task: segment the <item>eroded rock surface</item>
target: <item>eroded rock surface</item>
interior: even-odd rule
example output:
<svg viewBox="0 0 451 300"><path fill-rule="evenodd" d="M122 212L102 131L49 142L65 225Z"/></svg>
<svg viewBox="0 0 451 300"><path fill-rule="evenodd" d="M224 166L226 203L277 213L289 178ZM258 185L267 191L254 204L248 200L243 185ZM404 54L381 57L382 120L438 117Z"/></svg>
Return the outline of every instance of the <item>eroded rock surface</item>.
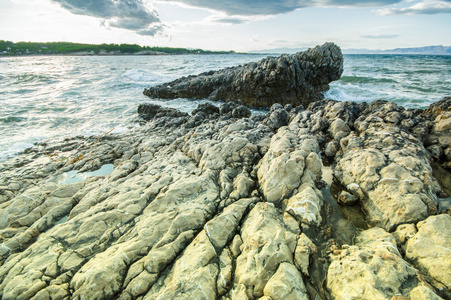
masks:
<svg viewBox="0 0 451 300"><path fill-rule="evenodd" d="M392 235L380 228L374 228L361 232L356 239L355 245L349 247L332 256L332 262L329 268L327 284L334 299L389 299L394 295L402 295L409 296L413 289L427 285L427 284L421 277L419 271L414 268L403 259L397 248L396 242Z"/></svg>
<svg viewBox="0 0 451 300"><path fill-rule="evenodd" d="M193 76L184 77L168 83L145 89L144 94L153 98L173 99L178 98L208 98L214 100L232 101L241 100L244 104L254 107L270 107L276 98L278 103L297 105L302 104L306 106L310 103L323 98L322 93L329 89L328 84L332 81L339 79L343 71L343 58L340 48L332 43L327 43L321 46L291 55L283 55L279 57L269 57L255 63L250 63L242 66L223 69L216 72L212 71Z"/></svg>
<svg viewBox="0 0 451 300"><path fill-rule="evenodd" d="M388 299L401 296L413 299L437 299L450 297L448 256L450 215L441 213L440 188L433 176L430 161L433 156L425 146L440 114L447 115L447 110L439 111L433 120L423 111L410 111L387 102L364 104L320 100L306 108L275 104L267 114L251 114L248 108L228 101L219 108L210 104L200 105L191 115L153 105L141 105L138 109L142 126L121 134L85 138L81 137L40 144L1 164L0 199L0 294L3 299L349 299ZM323 162L329 163L341 198L352 199L343 206L326 197L331 184L325 182ZM107 164L115 164L111 173L83 178L79 182L63 183L75 175L98 169ZM342 217L349 208L357 212L360 207L367 216L360 223L377 227L368 229Z"/></svg>
<svg viewBox="0 0 451 300"><path fill-rule="evenodd" d="M406 257L413 262L418 269L422 271L428 278L432 285L444 294L447 298L451 298L451 221L451 215L445 215L433 216L417 224L418 232L407 241L406 248Z"/></svg>

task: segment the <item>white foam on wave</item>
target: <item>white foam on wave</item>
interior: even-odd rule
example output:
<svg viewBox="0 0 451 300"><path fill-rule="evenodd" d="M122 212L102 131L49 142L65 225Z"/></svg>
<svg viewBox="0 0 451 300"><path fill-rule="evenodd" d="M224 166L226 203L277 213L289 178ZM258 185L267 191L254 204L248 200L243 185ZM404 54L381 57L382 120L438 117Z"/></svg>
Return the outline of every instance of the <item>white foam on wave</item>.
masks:
<svg viewBox="0 0 451 300"><path fill-rule="evenodd" d="M332 86L332 84L330 90L325 93L324 95L326 99L341 101L370 102L377 99L377 95L374 95L374 97L371 97L360 88L355 86L345 85L340 85Z"/></svg>

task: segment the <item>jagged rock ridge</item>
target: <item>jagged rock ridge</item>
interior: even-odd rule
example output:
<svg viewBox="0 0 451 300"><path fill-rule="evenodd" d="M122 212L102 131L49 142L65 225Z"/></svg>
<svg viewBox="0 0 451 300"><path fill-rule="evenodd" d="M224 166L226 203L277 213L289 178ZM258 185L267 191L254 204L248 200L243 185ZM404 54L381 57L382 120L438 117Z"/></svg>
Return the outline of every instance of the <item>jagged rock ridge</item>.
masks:
<svg viewBox="0 0 451 300"><path fill-rule="evenodd" d="M279 57L269 57L255 63L251 63L241 66L223 69L215 72L213 71L181 78L174 81L145 89L144 94L150 97L167 99L182 98L193 98L197 99L206 98L214 100L230 101L241 100L245 105L253 107L269 107L275 103L298 105L302 104L306 107L310 103L323 98L322 94L329 89L329 83L340 78L343 71L343 58L340 48L332 43L326 43L321 46L291 55L283 55Z"/></svg>

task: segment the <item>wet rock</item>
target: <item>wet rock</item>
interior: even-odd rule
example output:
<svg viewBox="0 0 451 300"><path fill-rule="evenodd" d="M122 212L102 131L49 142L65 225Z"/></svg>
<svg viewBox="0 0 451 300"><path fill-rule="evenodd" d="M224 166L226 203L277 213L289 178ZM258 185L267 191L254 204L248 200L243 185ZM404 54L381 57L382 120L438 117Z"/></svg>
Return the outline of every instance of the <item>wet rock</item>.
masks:
<svg viewBox="0 0 451 300"><path fill-rule="evenodd" d="M267 115L263 123L273 130L276 130L283 126L289 125L288 124L288 112L279 104L274 104L273 106L272 104L270 111Z"/></svg>
<svg viewBox="0 0 451 300"><path fill-rule="evenodd" d="M338 200L341 204L348 205L354 205L359 199L359 198L345 191L341 191L339 197L338 196Z"/></svg>
<svg viewBox="0 0 451 300"><path fill-rule="evenodd" d="M140 104L138 107L138 115L143 119L147 121L158 118L166 117L170 117L174 118L187 116L188 114L173 108L168 108L164 107L154 104L146 103L148 104Z"/></svg>
<svg viewBox="0 0 451 300"><path fill-rule="evenodd" d="M232 117L235 118L249 118L251 115L251 111L246 106L240 105L232 110Z"/></svg>
<svg viewBox="0 0 451 300"><path fill-rule="evenodd" d="M331 42L308 50L291 55L283 55L279 57L269 57L256 63L250 63L243 66L208 72L193 76L184 77L168 83L145 89L144 94L150 97L167 99L182 98L193 98L197 99L208 98L213 100L234 101L238 99L248 106L257 107L269 107L276 102L283 104L306 105L322 98L322 93L329 89L328 85L331 81L339 79L343 71L343 59L340 48Z"/></svg>
<svg viewBox="0 0 451 300"><path fill-rule="evenodd" d="M199 104L197 108L193 110L191 114L194 116L198 114L199 113L203 113L204 115L211 116L209 115L214 116L219 114L219 107L207 102L208 103L200 104Z"/></svg>

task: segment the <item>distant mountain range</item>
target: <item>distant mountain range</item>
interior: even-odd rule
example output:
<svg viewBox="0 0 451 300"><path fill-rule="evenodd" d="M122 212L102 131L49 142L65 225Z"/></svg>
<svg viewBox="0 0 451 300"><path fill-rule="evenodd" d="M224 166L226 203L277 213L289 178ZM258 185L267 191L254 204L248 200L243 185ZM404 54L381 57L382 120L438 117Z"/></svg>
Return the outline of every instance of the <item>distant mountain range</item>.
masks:
<svg viewBox="0 0 451 300"><path fill-rule="evenodd" d="M399 48L387 50L373 49L342 49L343 54L413 54L436 55L451 55L451 46L445 46L439 45L437 46L430 46L410 48ZM306 48L277 48L275 49L257 50L253 51L249 51L249 53L254 53L275 54L286 53L290 54L306 50Z"/></svg>
<svg viewBox="0 0 451 300"><path fill-rule="evenodd" d="M387 50L381 50L359 49L344 49L343 52L345 54L413 54L436 55L451 55L451 46L444 46L440 45L438 46L430 46L410 48L399 48Z"/></svg>

